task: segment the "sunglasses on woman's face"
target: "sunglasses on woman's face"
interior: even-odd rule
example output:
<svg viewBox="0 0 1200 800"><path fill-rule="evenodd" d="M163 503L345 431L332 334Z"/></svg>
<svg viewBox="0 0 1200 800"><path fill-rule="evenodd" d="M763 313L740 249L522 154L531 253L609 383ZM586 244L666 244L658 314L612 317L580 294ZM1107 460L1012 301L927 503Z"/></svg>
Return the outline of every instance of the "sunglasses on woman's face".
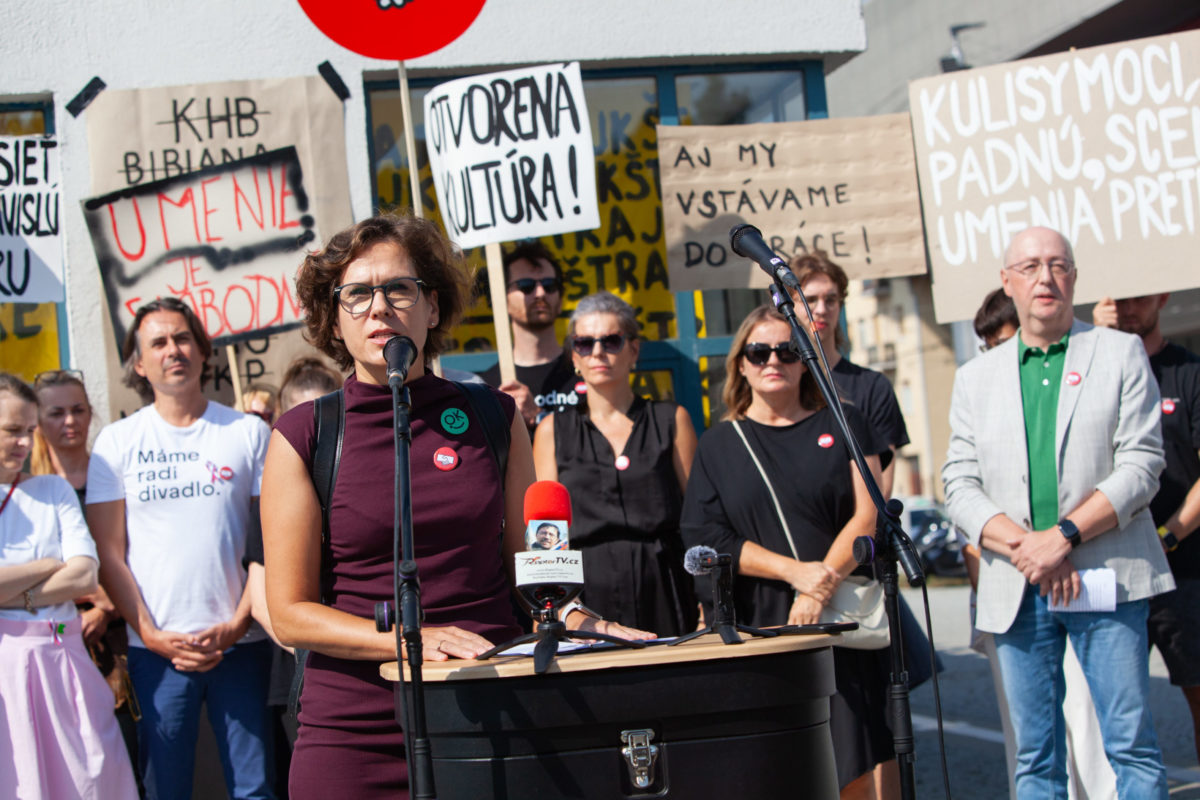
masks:
<svg viewBox="0 0 1200 800"><path fill-rule="evenodd" d="M593 354L595 345L599 343L605 353L614 355L620 352L624 347L627 338L622 334L614 333L600 337L584 336L577 336L573 338L572 345L574 352L581 356L587 356Z"/></svg>
<svg viewBox="0 0 1200 800"><path fill-rule="evenodd" d="M743 355L748 362L756 366L763 366L768 363L771 353L775 353L781 363L788 364L797 363L800 359L800 355L791 342L784 342L773 346L762 343L749 343L743 349Z"/></svg>
<svg viewBox="0 0 1200 800"><path fill-rule="evenodd" d="M545 294L553 294L557 293L561 290L561 286L557 278L549 277L538 279L525 277L511 281L508 285L509 290L514 288L526 295L533 294L540 283Z"/></svg>

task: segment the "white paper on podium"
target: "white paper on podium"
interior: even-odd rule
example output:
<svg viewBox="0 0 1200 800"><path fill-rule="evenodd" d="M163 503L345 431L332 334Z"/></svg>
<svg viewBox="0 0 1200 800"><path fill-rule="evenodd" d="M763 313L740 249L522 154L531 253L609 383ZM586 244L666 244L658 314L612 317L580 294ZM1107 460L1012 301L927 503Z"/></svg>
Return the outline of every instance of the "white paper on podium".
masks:
<svg viewBox="0 0 1200 800"><path fill-rule="evenodd" d="M1117 593L1115 571L1109 567L1080 570L1081 588L1080 596L1066 604L1051 602L1049 610L1059 612L1110 612L1115 610Z"/></svg>

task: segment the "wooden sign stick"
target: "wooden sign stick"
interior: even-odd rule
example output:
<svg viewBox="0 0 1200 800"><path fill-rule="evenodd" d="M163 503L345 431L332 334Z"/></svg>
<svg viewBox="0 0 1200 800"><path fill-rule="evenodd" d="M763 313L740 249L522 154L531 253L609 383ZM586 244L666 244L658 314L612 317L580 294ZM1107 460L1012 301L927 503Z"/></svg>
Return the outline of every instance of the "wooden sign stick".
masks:
<svg viewBox="0 0 1200 800"><path fill-rule="evenodd" d="M507 290L504 278L500 243L490 243L485 245L490 299L492 305L500 372L500 380L502 384L515 381L515 369L511 328L506 302Z"/></svg>
<svg viewBox="0 0 1200 800"><path fill-rule="evenodd" d="M234 344L227 344L225 348L230 370L231 380L234 392L234 407L241 412L242 408L243 388L241 384L241 377L239 372L236 351Z"/></svg>

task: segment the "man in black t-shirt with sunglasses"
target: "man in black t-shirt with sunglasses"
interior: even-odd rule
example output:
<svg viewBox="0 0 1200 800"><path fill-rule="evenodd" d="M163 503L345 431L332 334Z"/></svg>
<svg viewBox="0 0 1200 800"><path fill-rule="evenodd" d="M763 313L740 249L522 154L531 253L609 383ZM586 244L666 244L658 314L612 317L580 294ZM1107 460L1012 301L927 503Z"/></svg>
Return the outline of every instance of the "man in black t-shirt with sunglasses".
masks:
<svg viewBox="0 0 1200 800"><path fill-rule="evenodd" d="M503 255L503 268L506 287L507 310L512 323L513 351L517 380L500 385L499 364L479 374L484 381L512 396L531 433L539 420L557 407L579 405L583 399L583 384L576 376L556 334L555 321L562 309L563 279L561 267L547 247L537 240L529 240L518 244Z"/></svg>

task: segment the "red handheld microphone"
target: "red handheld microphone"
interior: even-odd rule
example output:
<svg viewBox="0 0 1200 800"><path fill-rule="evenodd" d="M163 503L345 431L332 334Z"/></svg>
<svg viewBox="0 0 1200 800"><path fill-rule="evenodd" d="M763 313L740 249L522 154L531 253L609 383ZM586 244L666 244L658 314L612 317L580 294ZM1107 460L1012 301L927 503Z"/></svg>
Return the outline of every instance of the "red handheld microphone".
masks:
<svg viewBox="0 0 1200 800"><path fill-rule="evenodd" d="M538 481L530 485L525 494L524 501L524 521L527 526L531 520L551 520L562 521L569 525L572 520L570 496L565 486L555 481Z"/></svg>

